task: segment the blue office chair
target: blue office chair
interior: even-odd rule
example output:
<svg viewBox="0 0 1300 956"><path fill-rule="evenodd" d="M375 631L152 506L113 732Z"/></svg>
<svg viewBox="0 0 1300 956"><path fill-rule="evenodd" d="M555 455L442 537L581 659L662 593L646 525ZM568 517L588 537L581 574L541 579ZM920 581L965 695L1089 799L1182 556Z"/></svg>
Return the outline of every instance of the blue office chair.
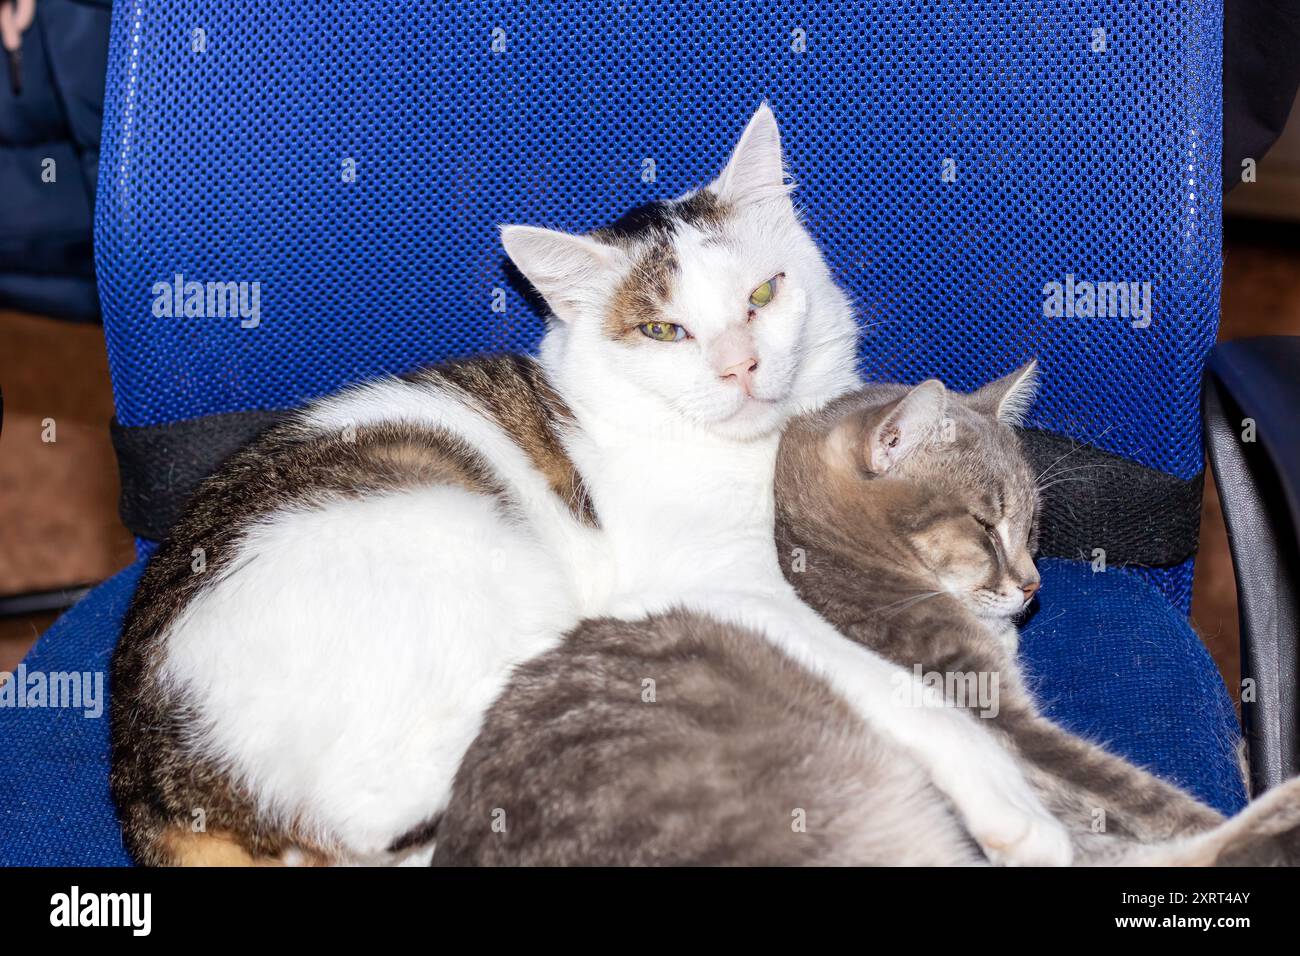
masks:
<svg viewBox="0 0 1300 956"><path fill-rule="evenodd" d="M1022 640L1026 664L1051 715L1232 813L1245 802L1233 703L1188 619L1202 465L1198 405L1200 372L1216 331L1220 265L1220 4L999 0L975 4L741 4L653 0L623 4L354 0L306 5L123 0L114 9L96 224L98 276L115 391L124 519L139 537L139 560L93 592L45 633L24 664L29 675L105 670L140 570L190 486L278 411L364 377L482 351L531 349L543 320L498 247L497 224L511 221L587 230L648 199L672 196L713 176L759 101L774 106L809 224L863 318L862 368L870 378L915 381L934 374L966 390L1039 355L1046 380L1030 435L1051 479L1040 607ZM107 721L72 708L0 708L0 863L126 864L108 792ZM177 282L257 283L257 316L199 305L176 314L161 299Z"/></svg>

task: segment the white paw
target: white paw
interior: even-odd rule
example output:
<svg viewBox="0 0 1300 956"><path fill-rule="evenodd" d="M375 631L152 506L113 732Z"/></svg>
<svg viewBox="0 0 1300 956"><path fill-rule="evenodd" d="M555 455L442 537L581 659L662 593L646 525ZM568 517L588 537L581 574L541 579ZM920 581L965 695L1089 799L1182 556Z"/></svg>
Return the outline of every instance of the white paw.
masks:
<svg viewBox="0 0 1300 956"><path fill-rule="evenodd" d="M1041 810L1029 811L1007 804L981 813L979 819L968 822L972 835L993 864L1004 866L1069 866L1073 857L1073 848L1067 831L1058 821Z"/></svg>
<svg viewBox="0 0 1300 956"><path fill-rule="evenodd" d="M1073 847L1065 827L1049 813L1015 762L1003 751L985 751L982 762L966 762L962 777L953 779L950 786L941 786L957 806L972 836L994 864L1009 866L1069 866L1073 857ZM967 756L979 758L973 749Z"/></svg>

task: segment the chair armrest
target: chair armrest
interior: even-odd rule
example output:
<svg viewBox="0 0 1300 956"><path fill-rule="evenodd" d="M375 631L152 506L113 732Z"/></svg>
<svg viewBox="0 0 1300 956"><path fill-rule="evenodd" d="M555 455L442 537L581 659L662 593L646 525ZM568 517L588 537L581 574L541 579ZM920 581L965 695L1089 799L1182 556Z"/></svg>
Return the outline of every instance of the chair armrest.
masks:
<svg viewBox="0 0 1300 956"><path fill-rule="evenodd" d="M1214 347L1206 367L1203 394L1203 417L1207 450L1222 504L1236 578L1241 630L1242 676L1254 681L1253 696L1243 692L1242 715L1250 757L1253 790L1257 794L1297 774L1297 654L1300 639L1300 337L1275 336L1226 342Z"/></svg>

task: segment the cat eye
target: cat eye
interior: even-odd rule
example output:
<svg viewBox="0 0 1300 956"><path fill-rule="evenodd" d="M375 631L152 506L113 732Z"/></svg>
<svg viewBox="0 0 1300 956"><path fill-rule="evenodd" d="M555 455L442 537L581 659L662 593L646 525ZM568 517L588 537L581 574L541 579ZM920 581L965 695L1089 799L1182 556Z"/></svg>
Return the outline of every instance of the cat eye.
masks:
<svg viewBox="0 0 1300 956"><path fill-rule="evenodd" d="M784 277L784 273L780 273L766 281L752 291L749 300L751 305L760 308L770 303L775 296L780 282Z"/></svg>
<svg viewBox="0 0 1300 956"><path fill-rule="evenodd" d="M642 334L651 339L662 342L675 342L680 341L688 337L686 331L681 325L664 322L651 322L642 324L638 327Z"/></svg>

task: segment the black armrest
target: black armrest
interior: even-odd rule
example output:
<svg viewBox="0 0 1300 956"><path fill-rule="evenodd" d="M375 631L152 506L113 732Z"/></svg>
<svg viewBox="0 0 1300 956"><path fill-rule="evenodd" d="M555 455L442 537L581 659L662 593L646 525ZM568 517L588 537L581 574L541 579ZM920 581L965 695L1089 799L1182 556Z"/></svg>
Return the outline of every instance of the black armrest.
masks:
<svg viewBox="0 0 1300 956"><path fill-rule="evenodd" d="M1203 395L1203 417L1208 454L1222 504L1236 577L1241 629L1242 677L1253 681L1254 700L1244 699L1241 707L1256 794L1297 774L1297 653L1300 642L1300 454L1300 337L1264 337L1220 343L1212 352L1206 368Z"/></svg>

